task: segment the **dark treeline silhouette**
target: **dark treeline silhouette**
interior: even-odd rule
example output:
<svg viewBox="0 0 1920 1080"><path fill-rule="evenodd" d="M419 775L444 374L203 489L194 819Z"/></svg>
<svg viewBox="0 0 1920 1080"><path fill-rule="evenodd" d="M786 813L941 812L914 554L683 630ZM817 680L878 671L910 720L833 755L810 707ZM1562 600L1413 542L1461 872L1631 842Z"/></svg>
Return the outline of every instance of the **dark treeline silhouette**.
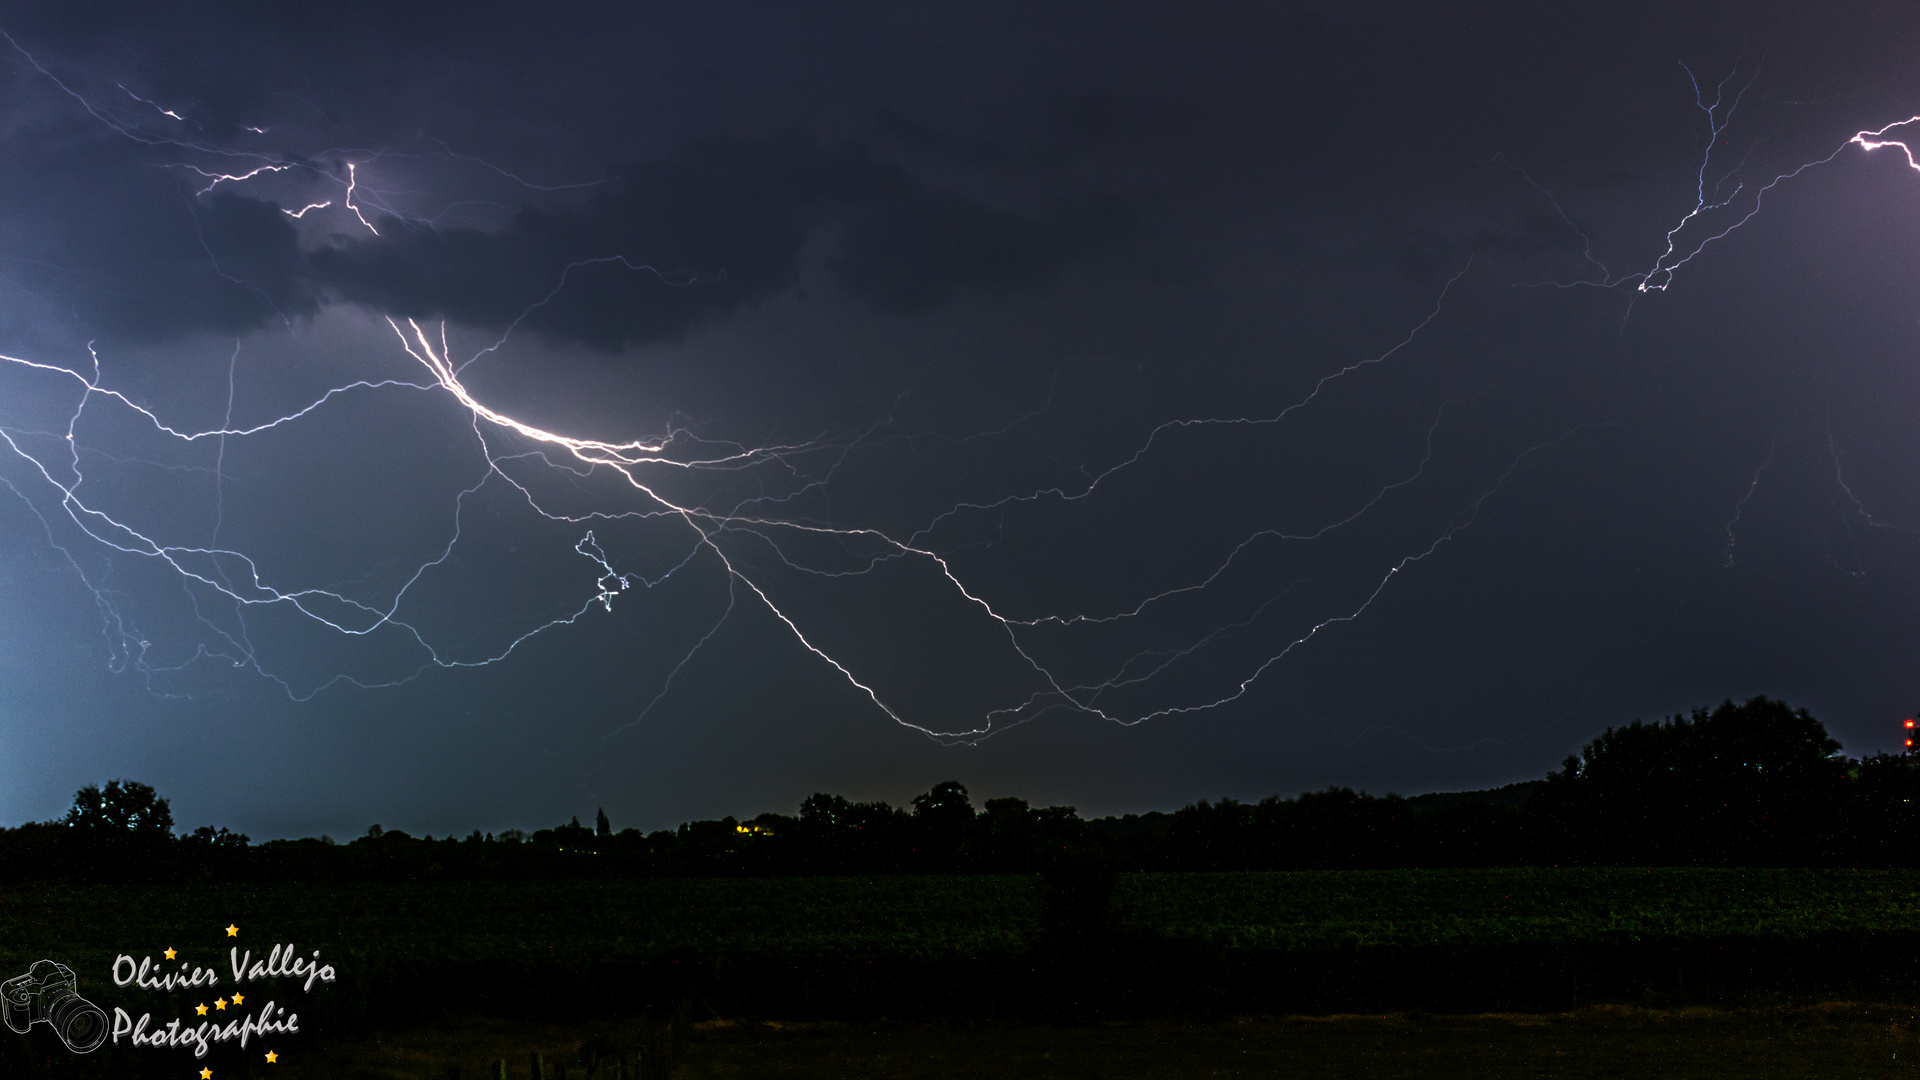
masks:
<svg viewBox="0 0 1920 1080"><path fill-rule="evenodd" d="M146 785L126 780L81 790L65 819L0 830L0 880L454 880L657 875L1042 873L1065 888L1100 891L1111 872L1519 866L1523 865L1920 866L1920 757L1883 755L1850 760L1811 714L1762 697L1662 721L1609 729L1545 778L1488 791L1382 798L1337 787L1285 799L1201 801L1174 812L1085 820L1071 807L1034 807L1018 798L989 799L978 811L957 781L937 785L904 808L816 793L789 814L690 822L673 831L613 830L603 810L591 828L574 819L555 828L435 839L375 826L350 844L311 838L252 845L246 836L206 826L176 837L168 803Z"/></svg>

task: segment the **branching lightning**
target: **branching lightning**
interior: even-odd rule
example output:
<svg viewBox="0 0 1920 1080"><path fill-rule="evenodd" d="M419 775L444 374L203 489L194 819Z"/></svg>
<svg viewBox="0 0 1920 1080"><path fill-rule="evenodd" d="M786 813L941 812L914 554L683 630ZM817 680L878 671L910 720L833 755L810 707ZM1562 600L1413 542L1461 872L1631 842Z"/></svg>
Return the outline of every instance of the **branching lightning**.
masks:
<svg viewBox="0 0 1920 1080"><path fill-rule="evenodd" d="M1218 592L1229 574L1271 547L1317 543L1380 511L1427 476L1448 407L1433 415L1420 456L1369 495L1310 527L1254 529L1185 581L1095 612L1037 612L969 577L939 538L958 524L1021 508L1092 504L1181 433L1276 427L1315 406L1330 386L1405 353L1442 314L1471 260L1440 288L1431 310L1386 350L1333 368L1288 405L1255 415L1176 418L1154 425L1127 454L1071 483L1054 483L950 505L908 528L837 524L807 503L834 482L838 466L877 429L766 446L714 443L679 428L653 438L590 437L537 426L471 388L462 375L475 361L501 348L520 320L486 346L456 361L444 326L383 315L394 336L391 374L345 381L278 415L235 420L239 343L228 363L225 409L217 426L189 424L115 386L92 351L84 365L0 354L0 371L22 380L36 400L60 399L65 430L51 432L0 413L0 438L10 457L0 483L29 508L99 607L113 669L157 676L206 662L255 672L305 701L338 684L370 688L402 684L428 671L500 664L534 637L609 615L668 582L709 567L725 583L726 601L717 618L684 650L634 718L606 733L609 737L643 721L740 608L758 605L805 650L897 723L939 740L971 742L1059 709L1128 725L1226 707L1315 641L1361 619L1395 586L1453 544L1520 475L1562 445L1604 425L1578 424L1520 451L1446 520L1372 566L1354 594L1309 615L1287 608L1309 580L1298 576L1174 643L1110 654L1092 676L1050 660L1041 638L1143 621L1169 605ZM344 401L396 397L457 413L471 438L447 452L464 477L448 504L429 508L439 531L429 556L381 587L306 580L227 540L229 447L297 426L320 425ZM988 628L1025 681L1000 704L958 725L927 719L892 703L876 678L780 595L793 579L827 586L900 566L923 572L952 606ZM584 561L580 589L494 647L468 648L425 629L417 594L451 562L468 533L470 504L506 492L538 522L573 529L571 551ZM301 201L321 187L373 237L395 221L414 227L434 217L402 214L362 180L363 167L379 186L378 153L302 157L240 152L149 129L147 111L100 107L61 81L0 31L27 64L120 136L195 157L170 164L205 181L196 198L224 185L293 184ZM1730 92L1731 75L1708 97L1688 70L1709 134L1696 177L1694 203L1673 226L1649 269L1614 277L1586 247L1599 278L1570 283L1665 292L1682 266L1750 220L1772 188L1857 146L1866 152L1897 147L1920 172L1908 143L1887 136L1920 116L1858 133L1827 156L1752 187L1739 179L1743 163L1714 176L1725 133L1753 80ZM173 448L212 448L213 518L202 532L117 511L89 470L85 432L115 424ZM337 639L391 639L417 658L389 677L293 678L260 643L268 616L290 616ZM156 570L182 590L205 633L191 655L160 660L118 578L121 563ZM1222 683L1172 704L1130 705L1124 693L1172 676L1184 663L1273 620L1284 608L1296 619ZM668 554L649 575L628 566L608 530L636 523ZM571 270L613 263L676 284L690 284L621 254L575 263L520 318L559 295ZM532 185L500 166L445 150L533 190L560 191L592 184ZM1726 527L1725 560L1733 563L1734 526L1768 463L1763 461ZM281 211L296 222L336 205L330 197ZM163 118L191 128L191 120L126 91Z"/></svg>
<svg viewBox="0 0 1920 1080"><path fill-rule="evenodd" d="M1766 455L1752 473L1745 491L1735 505L1731 516L1724 527L1725 541L1723 551L1724 566L1731 569L1736 563L1735 551L1737 543L1736 529L1748 505L1758 490L1764 473L1772 463L1777 445L1780 428L1777 424L1770 434Z"/></svg>
<svg viewBox="0 0 1920 1080"><path fill-rule="evenodd" d="M1892 147L1901 150L1910 168L1920 173L1920 163L1907 141L1885 137L1890 131L1920 122L1919 114L1872 129L1859 131L1822 157L1804 162L1759 184L1742 178L1758 142L1749 145L1738 163L1726 167L1720 157L1726 133L1759 73L1752 74L1729 96L1728 91L1738 74L1736 69L1715 85L1713 98L1709 102L1694 71L1682 61L1695 104L1705 121L1706 137L1695 174L1694 201L1663 234L1661 248L1647 269L1617 275L1594 255L1592 239L1578 229L1555 195L1502 153L1491 157L1509 165L1550 204L1558 217L1584 240L1583 259L1598 275L1554 283L1566 288L1589 286L1609 289L1631 284L1638 293L1666 292L1673 284L1676 274L1711 246L1731 236L1761 213L1766 195L1781 184L1837 159L1851 146L1868 153Z"/></svg>
<svg viewBox="0 0 1920 1080"><path fill-rule="evenodd" d="M352 210L358 220L371 233L378 237L379 231L366 218L359 207L355 206L353 202L353 196L357 183L356 166L352 163L347 163L348 183L344 198L344 203L347 209Z"/></svg>
<svg viewBox="0 0 1920 1080"><path fill-rule="evenodd" d="M807 649L898 723L940 739L973 740L1062 707L1126 724L1220 707L1243 696L1262 674L1323 632L1359 618L1393 582L1457 536L1519 468L1562 439L1530 449L1435 537L1386 567L1356 607L1316 621L1254 667L1228 692L1206 701L1127 714L1103 704L1115 691L1150 681L1222 637L1243 631L1292 591L1282 588L1241 619L1218 626L1165 655L1134 654L1119 661L1107 678L1067 681L1039 659L1021 632L1038 626L1067 627L1139 618L1157 603L1209 589L1257 543L1312 542L1350 524L1424 475L1445 408L1427 430L1424 453L1409 474L1392 481L1339 519L1305 531L1262 530L1239 543L1214 570L1197 581L1142 598L1126 612L1108 615L1011 615L966 582L928 539L948 518L997 510L1009 502L1089 500L1118 473L1139 463L1171 428L1273 424L1310 405L1334 380L1385 360L1406 347L1442 310L1438 305L1408 336L1380 355L1344 366L1317 381L1300 400L1268 417L1172 421L1151 431L1133 454L1072 490L1053 487L993 503L959 504L902 540L873 527L844 527L768 512L827 481L814 476L788 492L715 507L668 493L668 482L700 473L736 474L769 467L800 477L802 458L843 454L850 443L828 441L688 454L677 451L692 438L680 431L658 439L608 440L569 435L530 424L480 399L462 380L461 371L477 357L455 364L443 334L431 335L417 321L387 319L401 353L417 365L424 379L392 377L346 383L283 415L241 426L232 421L233 380L238 348L228 367L228 407L221 427L194 430L173 424L104 382L95 356L88 373L22 357L0 357L1 362L66 383L77 392L58 461L33 449L23 433L0 427L0 437L51 497L37 497L12 479L6 484L40 515L50 543L64 552L107 615L111 634L121 637L114 662L139 669L149 642L128 624L111 590L59 538L65 528L107 551L162 563L189 588L217 596L235 609L237 632L220 631L226 650L195 656L253 669L304 701L331 684L384 685L342 675L303 691L266 666L246 636L247 611L286 607L337 634L355 637L396 629L425 654L418 671L495 664L538 633L576 623L595 608L609 613L635 585L651 588L706 556L729 580L726 610L672 669L648 710L746 595L760 603ZM280 583L245 552L219 546L219 501L210 544L171 542L113 517L89 500L76 432L93 409L110 408L143 421L152 431L183 444L214 441L216 489L222 480L228 443L304 421L318 421L329 404L349 394L429 392L453 401L469 419L480 469L458 496L446 543L394 592L373 603L334 589ZM920 722L892 706L850 663L828 652L774 596L767 572L740 562L740 543L750 539L775 552L778 571L829 578L863 574L900 559L926 564L967 605L991 622L1040 686L1020 700L989 712L974 726L956 729ZM457 656L433 645L404 615L410 589L450 557L461 537L459 506L491 483L503 484L544 520L577 524L640 518L679 522L685 555L667 572L651 580L617 569L588 527L573 548L598 571L593 585L577 604L484 656ZM535 464L573 476L616 475L637 498L638 507L569 512L549 506L517 467ZM869 553L852 569L831 569L792 554L781 535L848 542Z"/></svg>

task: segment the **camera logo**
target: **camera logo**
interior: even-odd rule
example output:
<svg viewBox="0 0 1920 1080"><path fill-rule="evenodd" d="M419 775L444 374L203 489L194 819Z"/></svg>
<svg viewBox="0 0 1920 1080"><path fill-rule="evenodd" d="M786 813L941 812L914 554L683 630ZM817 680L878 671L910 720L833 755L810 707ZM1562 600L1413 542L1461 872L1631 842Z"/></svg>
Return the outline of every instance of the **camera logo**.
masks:
<svg viewBox="0 0 1920 1080"><path fill-rule="evenodd" d="M48 960L41 960L32 965L27 974L0 983L0 1008L8 1028L25 1035L34 1023L47 1022L68 1049L76 1053L87 1053L97 1048L108 1036L108 1024L106 1014L97 1006L78 995L74 973L64 965Z"/></svg>

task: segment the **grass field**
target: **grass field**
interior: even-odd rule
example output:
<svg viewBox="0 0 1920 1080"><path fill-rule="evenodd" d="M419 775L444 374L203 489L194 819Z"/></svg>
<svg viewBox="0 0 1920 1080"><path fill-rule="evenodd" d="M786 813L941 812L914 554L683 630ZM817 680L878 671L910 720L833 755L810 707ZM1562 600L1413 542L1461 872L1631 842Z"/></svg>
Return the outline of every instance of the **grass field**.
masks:
<svg viewBox="0 0 1920 1080"><path fill-rule="evenodd" d="M1237 949L1297 949L1342 942L1370 945L1494 944L1550 940L1564 942L1629 937L1722 937L1742 935L1784 940L1831 934L1920 931L1920 871L1660 868L1648 869L1523 868L1474 870L1305 871L1288 873L1156 874L1123 879L1116 891L1116 916L1124 923Z"/></svg>
<svg viewBox="0 0 1920 1080"><path fill-rule="evenodd" d="M226 952L225 925L245 924L248 942L296 941L329 950L357 949L416 964L438 958L541 959L581 955L639 960L688 950L710 958L844 956L920 959L1018 952L1033 940L1041 924L1041 887L1035 878L982 876L900 878L655 879L563 882L115 887L19 886L0 888L0 972L57 951L76 967L104 971L118 952L160 951L170 941L193 940ZM1920 871L1734 869L1525 869L1122 875L1116 884L1113 916L1117 926L1239 950L1294 950L1321 946L1467 944L1741 935L1790 940L1818 934L1920 932Z"/></svg>
<svg viewBox="0 0 1920 1080"><path fill-rule="evenodd" d="M911 959L1019 950L1038 926L1038 883L1020 877L880 877L876 878L650 879L605 882L376 884L81 888L54 886L0 888L0 972L20 968L46 954L64 955L73 968L105 972L117 953L156 954L169 946L209 949L224 960L230 943L222 928L232 923L244 928L239 944L264 952L272 943L292 941L332 956L365 951L385 962L417 967L447 960L486 960L505 968L585 959L644 960L684 951L710 958L842 955Z"/></svg>
<svg viewBox="0 0 1920 1080"><path fill-rule="evenodd" d="M697 1024L679 1074L686 1080L973 1080L984 1077L1060 1080L1161 1080L1186 1077L1387 1080L1426 1078L1739 1078L1743 1080L1920 1077L1920 1037L1915 1037L1916 1010L1901 1006L1831 1003L1808 1007L1749 1010L1657 1010L1605 1005L1565 1013L1446 1016L1391 1015L1238 1018L1206 1023L1163 1021L1066 1026L1025 1023L757 1023L724 1021ZM512 1078L530 1075L529 1053L541 1051L551 1078L560 1062L578 1063L577 1048L583 1039L619 1033L617 1022L590 1027L506 1023L451 1016L419 1028L291 1056L275 1075L291 1080L444 1080L448 1064L461 1066L463 1077L490 1076L487 1066L495 1057L510 1061Z"/></svg>
<svg viewBox="0 0 1920 1080"><path fill-rule="evenodd" d="M1317 1039L1308 1020L1186 1027L1155 1018L1341 1012L1531 1010L1568 1016L1545 1027L1522 1019L1350 1020L1349 1035L1371 1025L1467 1053L1484 1033L1492 1045L1580 1045L1596 1061L1606 1045L1682 1032L1688 1045L1707 1046L1736 1028L1787 1054L1802 1036L1824 1056L1867 1030L1837 1014L1805 1013L1778 1033L1740 1009L1709 1014L1590 1012L1575 1005L1788 1005L1838 997L1901 1002L1920 990L1920 871L1526 869L1131 875L1116 882L1110 933L1076 952L1047 944L1041 881L1022 877L889 877L93 888L17 887L0 890L0 977L49 957L74 968L83 994L106 1008L184 1017L208 992L117 989L109 976L115 955L159 957L168 948L230 980L228 948L266 952L288 942L338 966L339 982L306 993L288 979L260 986L309 1021L298 1046L420 1029L438 1016L476 1012L565 1025L617 1023L643 1004L699 994L707 1014L744 1022L701 1032L688 1075L755 1075L754 1054L796 1061L873 1053L872 1075L946 1075L889 1070L910 1045L937 1045L954 1062L980 1052L1027 1054L1038 1075L1121 1075L1161 1045L1241 1046L1250 1062ZM1080 1040L1091 1027L1047 1027L1033 1022L1131 1019L1103 1040L1146 1040L1101 1073L1045 1072L1048 1039ZM878 1027L765 1028L752 1021L874 1021ZM913 1018L1012 1024L1006 1027L899 1026ZM1313 1053L1329 1061L1345 1035Z"/></svg>

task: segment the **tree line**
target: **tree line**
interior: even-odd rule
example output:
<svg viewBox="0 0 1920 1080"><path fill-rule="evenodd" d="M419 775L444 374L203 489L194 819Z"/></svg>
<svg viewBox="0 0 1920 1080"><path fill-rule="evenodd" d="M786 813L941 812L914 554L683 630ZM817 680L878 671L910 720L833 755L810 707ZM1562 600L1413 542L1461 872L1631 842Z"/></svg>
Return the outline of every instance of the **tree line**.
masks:
<svg viewBox="0 0 1920 1080"><path fill-rule="evenodd" d="M976 809L962 784L944 781L902 807L815 793L792 814L689 822L672 831L613 830L603 810L590 828L576 818L552 829L437 838L374 827L348 844L321 837L253 844L243 835L207 826L176 836L168 802L145 784L120 780L81 790L65 818L0 830L0 880L473 880L562 876L1020 873L1335 869L1549 865L1920 866L1920 757L1887 754L1852 760L1809 712L1762 697L1659 721L1609 729L1544 778L1486 791L1383 798L1338 787L1285 799L1199 801L1175 812L1082 819L1071 806L1034 807L1019 798L995 798Z"/></svg>

